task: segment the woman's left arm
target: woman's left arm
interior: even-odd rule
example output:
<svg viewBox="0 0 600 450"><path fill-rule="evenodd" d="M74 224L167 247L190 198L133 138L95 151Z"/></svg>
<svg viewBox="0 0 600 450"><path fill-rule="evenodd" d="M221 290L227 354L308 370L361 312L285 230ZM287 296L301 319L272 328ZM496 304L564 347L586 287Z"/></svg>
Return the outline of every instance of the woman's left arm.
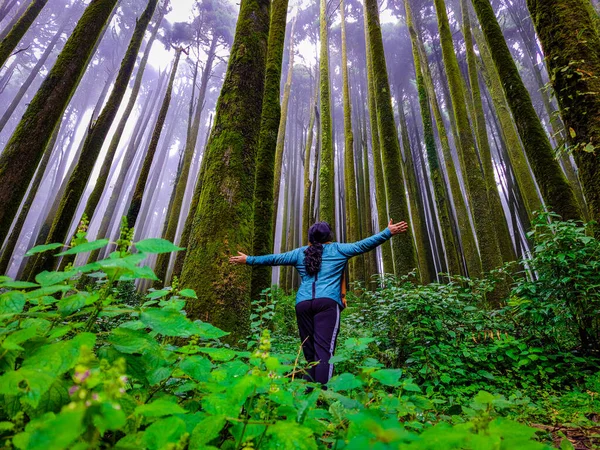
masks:
<svg viewBox="0 0 600 450"><path fill-rule="evenodd" d="M279 254L274 254L258 256L248 256L238 251L238 256L230 257L230 263L237 264L260 265L270 266L289 265L296 265L298 258L298 253L301 249L296 249L291 251Z"/></svg>

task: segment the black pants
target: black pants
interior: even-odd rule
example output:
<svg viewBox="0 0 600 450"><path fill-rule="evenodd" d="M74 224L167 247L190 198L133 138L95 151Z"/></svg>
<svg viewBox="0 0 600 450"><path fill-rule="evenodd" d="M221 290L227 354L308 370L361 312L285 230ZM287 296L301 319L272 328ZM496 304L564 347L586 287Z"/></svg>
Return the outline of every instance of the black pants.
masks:
<svg viewBox="0 0 600 450"><path fill-rule="evenodd" d="M337 336L339 328L341 307L338 303L329 298L315 298L317 299L302 301L296 305L296 317L304 355L308 362L319 362L319 364L311 368L308 372L308 380L326 384L332 376L333 370L333 365L329 364L329 360L334 354Z"/></svg>

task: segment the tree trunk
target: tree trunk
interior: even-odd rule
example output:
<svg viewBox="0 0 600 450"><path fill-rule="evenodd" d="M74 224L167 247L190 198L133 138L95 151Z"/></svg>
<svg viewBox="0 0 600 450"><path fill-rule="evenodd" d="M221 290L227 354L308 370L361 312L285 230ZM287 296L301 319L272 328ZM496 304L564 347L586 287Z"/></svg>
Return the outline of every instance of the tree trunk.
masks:
<svg viewBox="0 0 600 450"><path fill-rule="evenodd" d="M302 220L302 230L303 238L302 245L308 245L308 231L311 225L312 212L311 209L311 189L314 190L316 186L316 180L310 181L311 156L314 133L315 120L317 113L317 95L318 84L313 95L314 99L311 102L311 109L309 121L307 141L305 148L304 171L304 196ZM315 157L314 165L317 166L317 161ZM318 76L316 79L318 83Z"/></svg>
<svg viewBox="0 0 600 450"><path fill-rule="evenodd" d="M275 177L276 165L275 161L278 148L278 132L282 116L282 109L280 103L280 92L282 65L287 18L288 0L276 0L272 2L264 90L259 138L257 153L253 211L254 231L252 254L257 255L273 253L273 240L275 229L277 205L274 201L275 195L274 186L280 183ZM271 268L267 266L254 266L252 270L251 299L259 299L262 291L271 285ZM285 88L286 95L285 102L289 101L289 97L293 64L293 24L290 39L290 55L288 75ZM285 104L285 112L287 115L287 104Z"/></svg>
<svg viewBox="0 0 600 450"><path fill-rule="evenodd" d="M19 19L23 16L27 9L31 4L33 0L23 0L20 5L19 8L8 23L0 32L0 41L4 40L4 39L9 33L13 28ZM12 4L11 9L15 2L13 0Z"/></svg>
<svg viewBox="0 0 600 450"><path fill-rule="evenodd" d="M4 0L1 5L0 8L0 23L12 9L16 3L18 1L16 0Z"/></svg>
<svg viewBox="0 0 600 450"><path fill-rule="evenodd" d="M143 164L137 181L132 199L127 212L127 223L129 228L134 228L141 208L144 193L150 170L162 133L164 125L171 101L174 82L183 48L176 48L175 56L172 68L169 82L153 132L151 141L145 156Z"/></svg>
<svg viewBox="0 0 600 450"><path fill-rule="evenodd" d="M580 178L589 207L590 214L593 220L600 221L600 135L600 80L597 76L600 72L600 37L595 22L598 18L591 15L589 0L559 0L552 2L542 2L535 0L526 1L546 57L546 61L565 126L569 130L568 139L573 149L573 154L578 166ZM600 228L596 228L596 235L600 237Z"/></svg>
<svg viewBox="0 0 600 450"><path fill-rule="evenodd" d="M348 67L346 29L345 6L344 0L341 0L340 6L341 16L341 63L342 79L344 138L344 166L345 208L346 242L354 242L359 240L360 221L359 216L355 166L354 143L354 137L352 127L352 116L349 81L348 78ZM363 258L354 258L349 261L349 275L348 282L359 281L364 281L365 274Z"/></svg>
<svg viewBox="0 0 600 450"><path fill-rule="evenodd" d="M270 0L242 0L238 22L228 68L217 105L215 123L205 155L206 165L202 180L202 192L194 221L182 274L182 285L196 290L199 299L186 305L189 317L210 321L214 325L231 332L231 341L246 335L249 328L251 272L245 267L230 265L226 259L237 251L248 252L252 249L253 222L252 217L256 151L262 118L256 112L262 110L269 26Z"/></svg>
<svg viewBox="0 0 600 450"><path fill-rule="evenodd" d="M77 164L69 179L65 192L45 243L65 242L72 222L75 218L76 211L89 180L108 133L116 116L128 86L147 27L157 6L158 0L150 0L143 14L136 22L136 26L125 54L118 74L107 102L99 116L93 123L89 129ZM114 153L106 156L100 176L97 181L103 188L114 157ZM54 260L49 253L39 255L36 269L52 270ZM84 214L90 219L100 198L101 191L95 190L96 195L88 200ZM67 257L66 260L74 260L74 257Z"/></svg>
<svg viewBox="0 0 600 450"><path fill-rule="evenodd" d="M327 11L327 0L320 0L320 112L321 148L320 153L321 157L319 177L320 186L319 197L319 209L320 220L328 223L333 231L336 229L335 218L335 205L336 201L335 194L335 186L334 151L332 131L331 99L330 90L329 65L329 48L328 31L329 25Z"/></svg>
<svg viewBox="0 0 600 450"><path fill-rule="evenodd" d="M24 115L0 157L0 204L4 205L0 212L0 240L5 238L15 214L39 163L48 142L86 68L95 44L112 12L117 0L93 0L84 12L75 29L58 58L55 64L29 105Z"/></svg>
<svg viewBox="0 0 600 450"><path fill-rule="evenodd" d="M197 142L200 125L201 114L204 104L209 78L212 70L218 39L216 32L213 36L204 67L201 78L201 83L194 116L186 141L186 146L184 150L181 172L177 180L172 201L172 206L168 209L166 231L163 236L164 239L174 242L180 218L180 214L188 182L191 165ZM159 280L164 281L163 286L168 284L169 280L167 276L169 263L171 255L166 253L158 255L155 267L155 273ZM162 287L157 284L154 287Z"/></svg>
<svg viewBox="0 0 600 450"><path fill-rule="evenodd" d="M391 100L390 85L389 85L381 30L379 20L378 0L365 0L365 12L367 19L368 38L372 63L373 81L377 114L377 120L388 204L390 218L396 221L409 219L408 207L404 190L404 183L401 166L401 155L398 137ZM395 236L391 241L394 264L394 273L398 276L407 274L415 269L417 265L412 233L408 232ZM380 228L384 227L386 223L380 224Z"/></svg>
<svg viewBox="0 0 600 450"><path fill-rule="evenodd" d="M457 127L458 137L457 147L459 151L462 173L465 180L466 188L472 211L472 215L478 240L483 272L487 272L501 266L502 260L495 232L494 219L491 212L487 189L482 170L476 150L475 143L469 121L463 82L454 47L444 0L435 0L444 64L448 79L454 115ZM497 290L489 298L494 302L499 302L506 292L506 287L500 283Z"/></svg>
<svg viewBox="0 0 600 450"><path fill-rule="evenodd" d="M533 107L530 96L520 76L505 40L492 8L488 0L472 0L487 43L503 86L504 91L530 164L546 204L565 219L579 219L581 214L572 189L566 180L553 154L553 150L545 131Z"/></svg>
<svg viewBox="0 0 600 450"><path fill-rule="evenodd" d="M48 0L33 0L32 2L25 12L19 19L0 43L0 67L4 66L5 63L35 20L38 16L46 4Z"/></svg>
<svg viewBox="0 0 600 450"><path fill-rule="evenodd" d="M471 119L474 124L480 158L482 165L492 216L496 218L495 223L495 228L498 244L503 261L508 262L515 261L516 256L508 227L507 217L502 206L496 181L494 167L489 143L478 75L476 57L474 49L470 15L467 0L461 0L461 5L463 20L463 32L465 41L468 67L468 75L471 91L471 96L474 112Z"/></svg>

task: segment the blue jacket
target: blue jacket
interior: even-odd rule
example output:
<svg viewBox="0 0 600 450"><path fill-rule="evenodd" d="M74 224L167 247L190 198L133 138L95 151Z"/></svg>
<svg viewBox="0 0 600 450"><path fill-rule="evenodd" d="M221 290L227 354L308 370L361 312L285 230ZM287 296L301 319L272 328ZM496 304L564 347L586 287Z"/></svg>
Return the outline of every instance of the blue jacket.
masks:
<svg viewBox="0 0 600 450"><path fill-rule="evenodd" d="M339 243L335 242L323 245L322 265L319 272L314 276L308 275L305 269L304 260L304 250L308 247L306 246L284 253L259 256L247 256L247 265L267 265L271 266L282 265L294 266L301 276L301 283L296 296L296 303L317 298L331 298L343 306L341 298L341 288L342 274L345 269L347 262L350 258L367 252L374 249L388 240L393 236L387 227L384 231L355 243Z"/></svg>

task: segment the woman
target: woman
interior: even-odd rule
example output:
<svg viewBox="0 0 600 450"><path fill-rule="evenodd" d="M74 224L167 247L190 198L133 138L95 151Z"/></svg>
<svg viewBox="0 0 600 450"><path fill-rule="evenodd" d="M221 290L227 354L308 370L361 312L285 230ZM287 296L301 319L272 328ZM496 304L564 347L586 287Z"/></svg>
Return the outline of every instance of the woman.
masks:
<svg viewBox="0 0 600 450"><path fill-rule="evenodd" d="M248 256L238 251L239 256L230 257L230 262L236 264L263 265L293 265L300 274L301 282L296 298L296 315L304 356L309 363L318 361L317 365L310 368L308 375L310 380L326 384L332 376L333 364L328 363L334 353L340 320L340 311L344 308L345 300L342 293L342 281L345 268L349 259L374 249L395 235L407 231L408 225L404 222L394 224L391 219L388 226L384 231L358 242L345 244L333 242L332 230L326 222L315 223L309 230L309 245L285 253L260 256Z"/></svg>

